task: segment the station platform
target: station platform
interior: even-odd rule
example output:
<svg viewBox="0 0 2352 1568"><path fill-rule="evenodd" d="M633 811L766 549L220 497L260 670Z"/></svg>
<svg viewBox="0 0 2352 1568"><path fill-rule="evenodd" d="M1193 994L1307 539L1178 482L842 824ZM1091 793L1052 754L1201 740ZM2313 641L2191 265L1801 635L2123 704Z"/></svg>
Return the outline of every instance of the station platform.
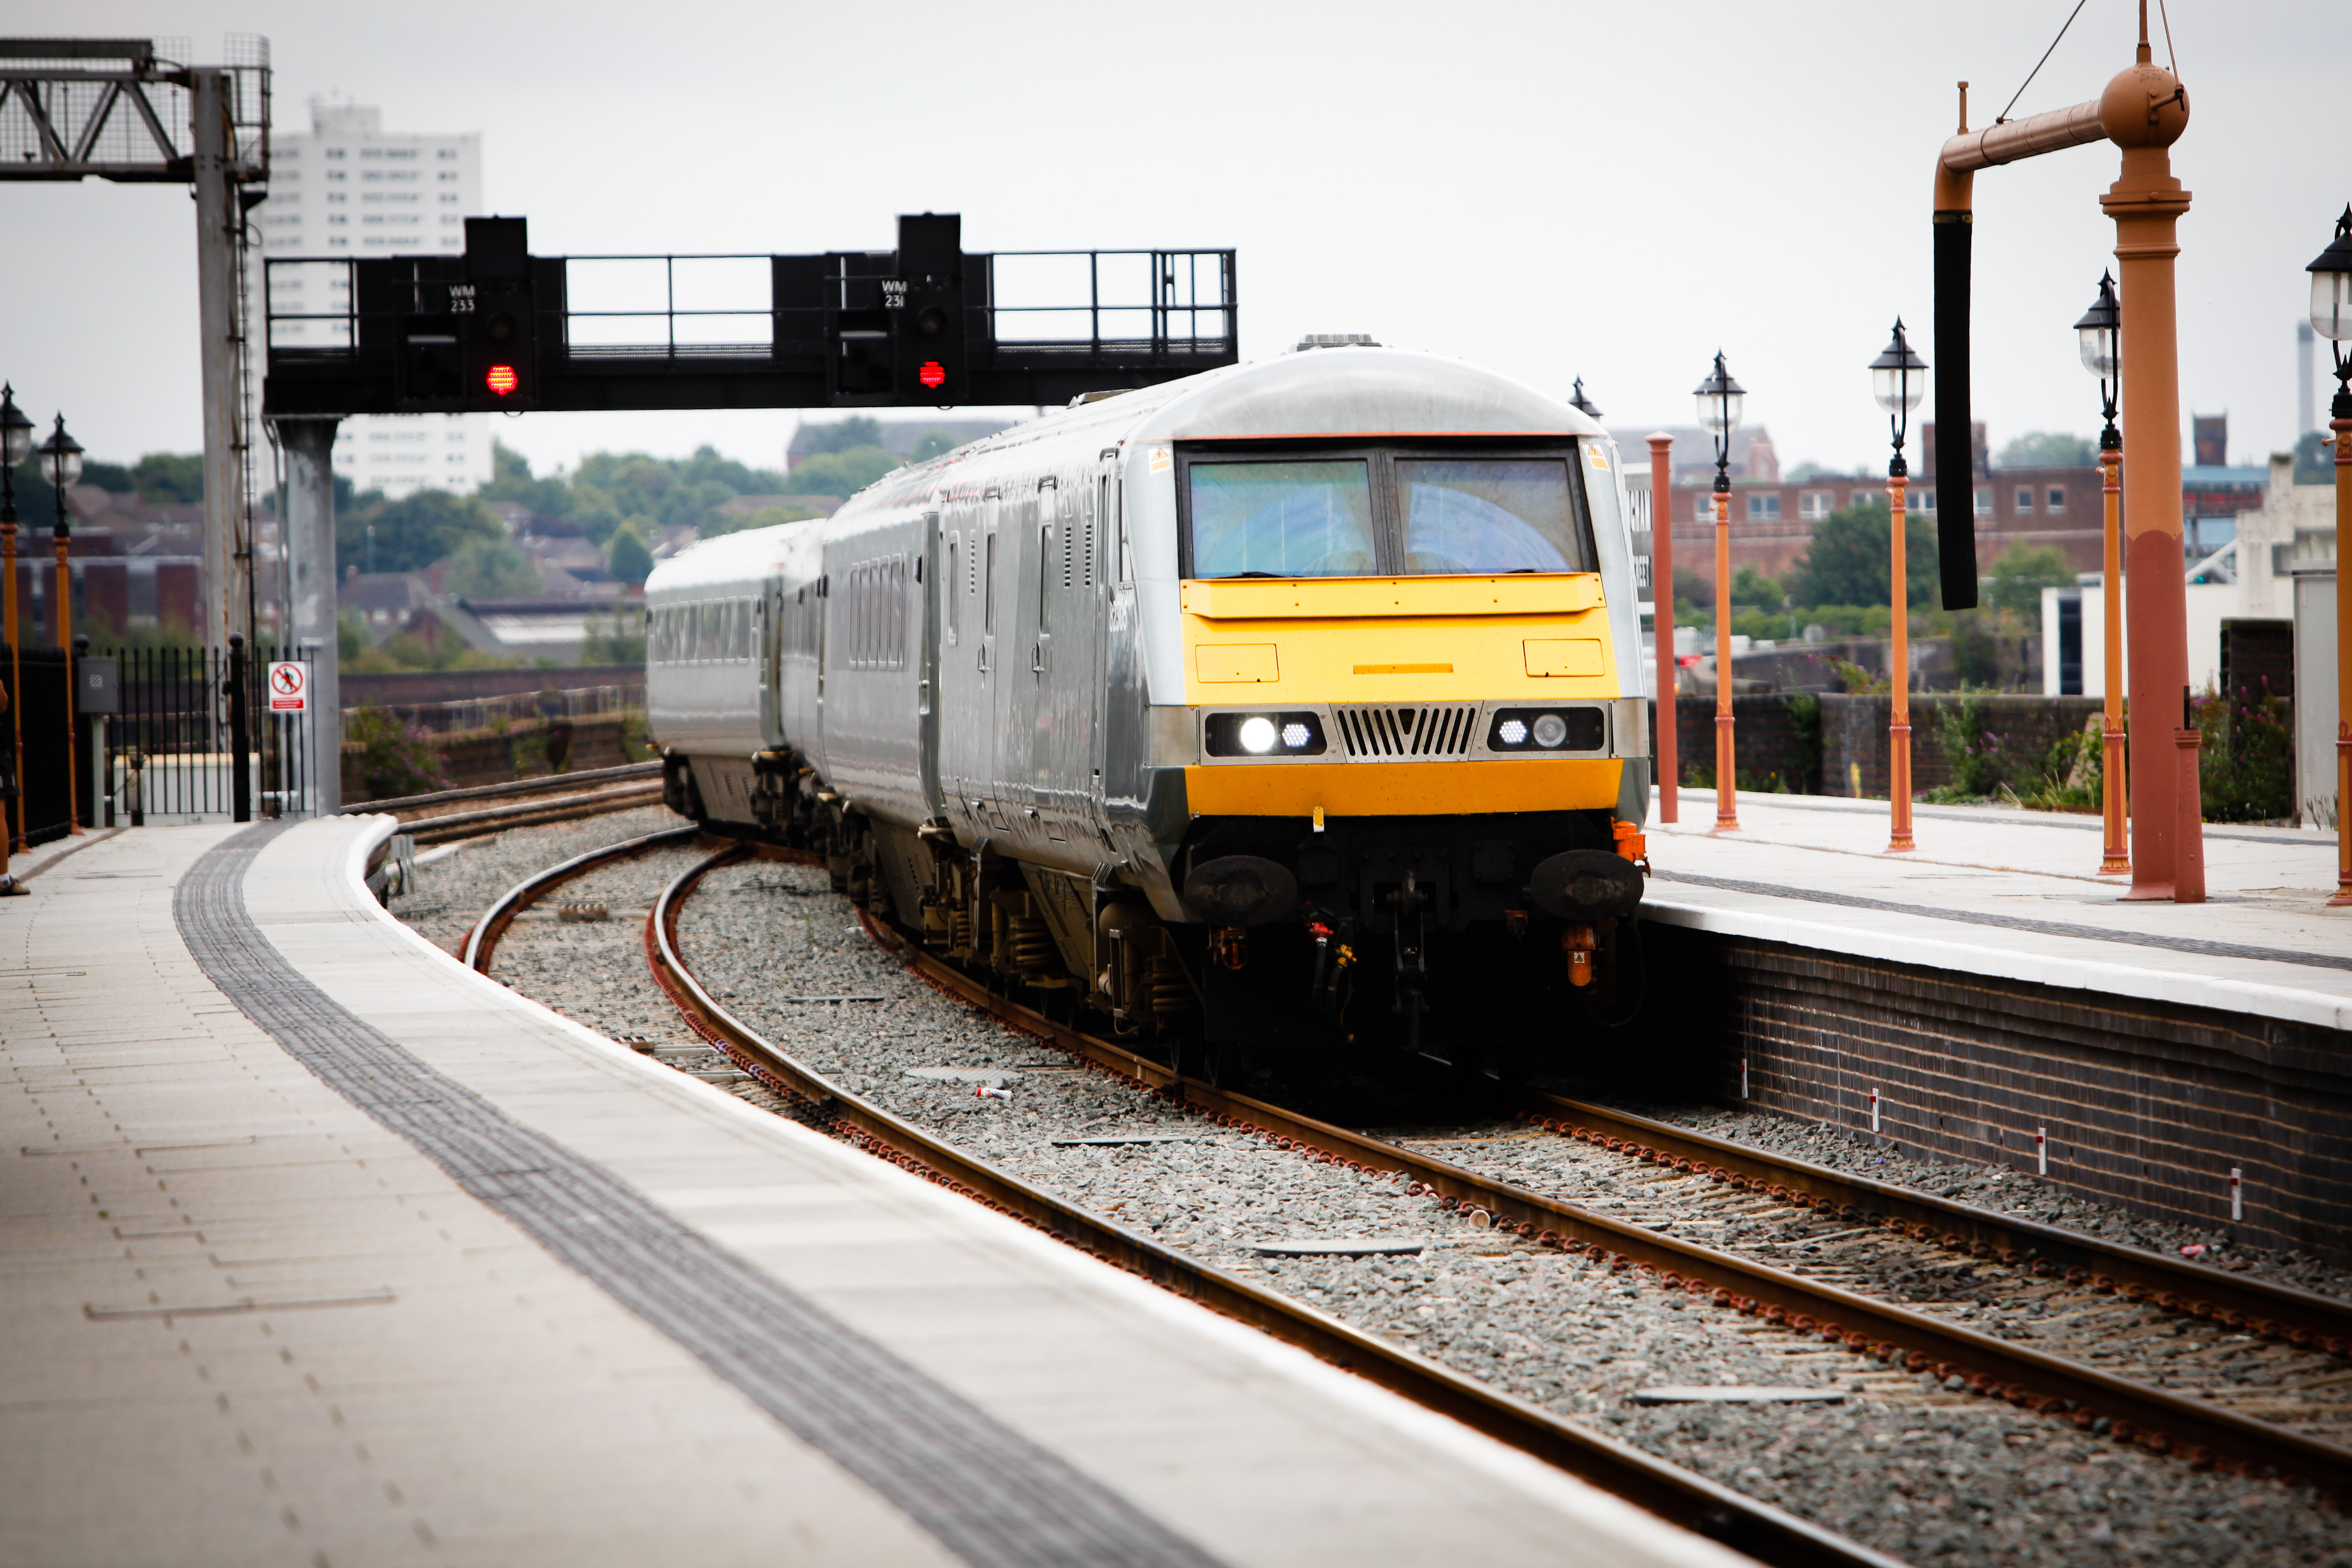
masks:
<svg viewBox="0 0 2352 1568"><path fill-rule="evenodd" d="M1886 802L1742 793L1736 832L1716 833L1714 791L1683 789L1676 825L1650 821L1651 879L1643 908L1653 957L1677 969L1667 1014L1706 1042L1710 1091L1887 1140L1918 1153L2008 1164L2157 1216L2222 1229L2241 1239L2345 1258L2352 1237L2352 1153L2340 1134L2352 1112L2352 910L2327 910L2336 874L2333 834L2208 824L2205 903L2122 902L2128 878L2099 876L2104 826L2098 817L1969 807L1915 807L1916 851L1889 855Z"/></svg>
<svg viewBox="0 0 2352 1568"><path fill-rule="evenodd" d="M1734 1563L1745 1559L928 1184L621 1047L460 966L380 910L361 886L367 854L392 826L381 816L260 827L139 828L80 846L0 909L0 1564L790 1563L877 1564Z"/></svg>
<svg viewBox="0 0 2352 1568"><path fill-rule="evenodd" d="M2352 909L2327 910L2336 881L2336 848L2333 834L2209 825L2205 837L2206 903L2121 902L2130 879L2097 876L2105 829L2098 816L1971 807L1915 807L1915 851L1888 854L1888 804L1828 797L1741 794L1737 833L1716 833L1714 791L1683 789L1678 825L1651 824L1657 881L1647 900L1655 919L1686 927L1791 941L1852 953L1927 963L1941 958L1987 975L2245 1013L2335 1030L2352 1030Z"/></svg>

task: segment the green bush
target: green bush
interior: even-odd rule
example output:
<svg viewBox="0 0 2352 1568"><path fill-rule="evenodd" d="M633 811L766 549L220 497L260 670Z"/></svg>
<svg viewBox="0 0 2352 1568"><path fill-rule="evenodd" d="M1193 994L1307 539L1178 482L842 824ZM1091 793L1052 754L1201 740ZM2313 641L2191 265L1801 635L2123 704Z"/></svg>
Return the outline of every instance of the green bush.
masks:
<svg viewBox="0 0 2352 1568"><path fill-rule="evenodd" d="M362 776L369 799L375 800L435 792L451 787L442 770L442 760L426 731L404 722L396 713L364 703L344 717L344 739L362 747Z"/></svg>
<svg viewBox="0 0 2352 1568"><path fill-rule="evenodd" d="M2200 763L2203 817L2211 822L2261 822L2289 817L2295 812L2293 741L2287 705L2264 685L2259 696L2242 687L2232 700L2210 691L2195 703L2195 719L2203 737Z"/></svg>

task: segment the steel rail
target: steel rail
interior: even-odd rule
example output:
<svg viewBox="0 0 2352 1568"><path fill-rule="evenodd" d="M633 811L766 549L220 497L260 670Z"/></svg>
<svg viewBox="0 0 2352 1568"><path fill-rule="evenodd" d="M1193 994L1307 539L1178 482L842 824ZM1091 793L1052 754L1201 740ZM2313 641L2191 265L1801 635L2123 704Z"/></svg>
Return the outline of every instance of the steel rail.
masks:
<svg viewBox="0 0 2352 1568"><path fill-rule="evenodd" d="M1656 1514L1770 1564L1899 1568L1895 1560L1623 1443L1569 1422L1511 1394L1165 1247L1148 1237L1053 1195L917 1128L835 1084L761 1037L708 994L678 955L676 932L678 908L704 876L751 848L734 844L682 872L662 893L646 919L645 944L654 978L701 1035L769 1088L852 1142L1102 1258L1596 1485ZM987 1008L1024 1031L1059 1042L1061 1030L1025 1008ZM811 854L761 847L761 858L822 866ZM949 986L952 994L977 1002L988 994ZM861 912L877 939L904 952Z"/></svg>
<svg viewBox="0 0 2352 1568"><path fill-rule="evenodd" d="M867 930L933 983L1024 1031L1223 1122L1255 1127L1293 1146L1372 1171L1400 1173L1475 1219L1571 1252L1588 1251L1726 1306L1916 1371L1960 1377L1976 1392L2093 1428L2104 1417L2113 1436L2161 1455L2180 1452L2196 1467L2227 1466L2243 1474L2311 1480L2337 1497L2352 1496L2352 1449L2238 1413L1765 1264L1643 1227L1181 1075L1166 1065L1048 1019L909 945L860 910Z"/></svg>
<svg viewBox="0 0 2352 1568"><path fill-rule="evenodd" d="M1831 1212L1859 1223L1878 1223L1958 1251L2122 1296L2126 1300L2221 1322L2229 1328L2341 1356L2352 1356L2352 1303L2293 1287L2229 1274L2158 1254L1870 1179L1605 1107L1539 1091L1526 1091L1523 1117L1568 1136L1623 1148L1654 1163L1734 1182L1790 1203Z"/></svg>
<svg viewBox="0 0 2352 1568"><path fill-rule="evenodd" d="M691 844L703 835L698 826L688 826L659 832L589 851L537 872L509 889L485 910L469 931L458 956L468 968L488 974L498 942L518 914L558 886L601 867L664 847Z"/></svg>
<svg viewBox="0 0 2352 1568"><path fill-rule="evenodd" d="M341 808L340 815L394 813L432 805L491 799L509 795L547 793L582 784L636 778L659 778L664 764L656 761L544 775L423 794L349 804Z"/></svg>
<svg viewBox="0 0 2352 1568"><path fill-rule="evenodd" d="M659 801L659 784L618 785L618 787L405 821L401 826L415 841L435 842L477 836L515 827L591 816Z"/></svg>

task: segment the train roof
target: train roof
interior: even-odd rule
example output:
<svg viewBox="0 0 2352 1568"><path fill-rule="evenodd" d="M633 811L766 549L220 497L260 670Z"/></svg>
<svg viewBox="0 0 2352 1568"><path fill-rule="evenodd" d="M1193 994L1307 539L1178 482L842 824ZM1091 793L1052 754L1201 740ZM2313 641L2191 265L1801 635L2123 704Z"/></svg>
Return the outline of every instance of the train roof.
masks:
<svg viewBox="0 0 2352 1568"><path fill-rule="evenodd" d="M700 542L657 563L646 586L649 602L760 580L772 575L802 532L814 542L820 519L733 532Z"/></svg>

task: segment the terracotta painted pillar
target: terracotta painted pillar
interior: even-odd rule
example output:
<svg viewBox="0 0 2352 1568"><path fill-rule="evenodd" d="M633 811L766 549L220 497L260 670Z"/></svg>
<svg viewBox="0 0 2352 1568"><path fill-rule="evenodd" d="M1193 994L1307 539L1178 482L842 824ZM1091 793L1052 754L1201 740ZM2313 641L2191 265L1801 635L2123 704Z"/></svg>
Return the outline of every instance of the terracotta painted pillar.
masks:
<svg viewBox="0 0 2352 1568"><path fill-rule="evenodd" d="M2144 40L2135 66L2112 79L2101 100L2101 122L2109 139L2122 148L2121 174L2101 203L2116 226L2119 270L2121 406L2125 440L2134 458L2123 478L2130 640L2128 693L2135 721L2129 740L2133 879L2126 900L2171 900L2188 814L2179 797L2180 773L2171 717L2188 682L2180 476L2181 471L2175 269L2177 221L2191 200L2169 169L2168 148L2186 128L2187 95L2172 73L2154 66Z"/></svg>

